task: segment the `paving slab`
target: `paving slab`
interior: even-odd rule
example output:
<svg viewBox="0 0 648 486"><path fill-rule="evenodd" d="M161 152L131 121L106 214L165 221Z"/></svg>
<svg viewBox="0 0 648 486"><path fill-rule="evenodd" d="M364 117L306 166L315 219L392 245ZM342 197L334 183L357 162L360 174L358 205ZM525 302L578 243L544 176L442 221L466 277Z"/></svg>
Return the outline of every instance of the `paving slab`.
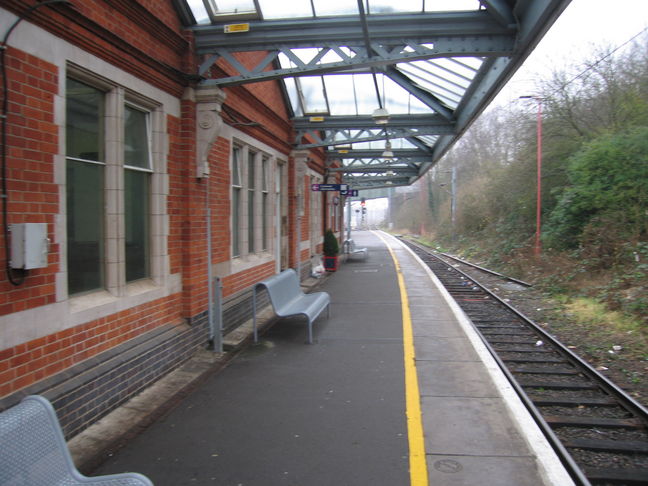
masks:
<svg viewBox="0 0 648 486"><path fill-rule="evenodd" d="M441 337L417 336L415 342L416 358L418 367L418 361L479 361L479 357L472 346L470 341L464 336L454 337Z"/></svg>
<svg viewBox="0 0 648 486"><path fill-rule="evenodd" d="M430 485L475 486L537 486L536 474L529 474L529 471L534 471L536 465L533 457L484 457L436 455L430 454L427 458Z"/></svg>
<svg viewBox="0 0 648 486"><path fill-rule="evenodd" d="M417 367L419 379L420 396L451 397L499 397L498 392L480 361L466 361L462 362L452 361L443 362L433 361L417 361Z"/></svg>
<svg viewBox="0 0 648 486"><path fill-rule="evenodd" d="M415 338L422 337L465 337L465 334L461 328L457 326L456 321L446 317L439 317L436 313L428 318L413 318L412 323L413 333Z"/></svg>
<svg viewBox="0 0 648 486"><path fill-rule="evenodd" d="M423 409L423 422L426 433L425 440L426 454L448 454L472 456L532 456L519 431L511 422L501 397L489 397L483 398L458 396L454 397L445 397L423 396L420 403Z"/></svg>

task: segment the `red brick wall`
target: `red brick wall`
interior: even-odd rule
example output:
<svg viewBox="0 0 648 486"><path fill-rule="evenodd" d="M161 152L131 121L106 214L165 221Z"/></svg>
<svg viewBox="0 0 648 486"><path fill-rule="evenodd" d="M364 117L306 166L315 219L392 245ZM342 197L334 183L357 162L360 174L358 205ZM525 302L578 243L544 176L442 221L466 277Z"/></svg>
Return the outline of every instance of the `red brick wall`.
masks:
<svg viewBox="0 0 648 486"><path fill-rule="evenodd" d="M288 120L285 107L277 108L282 102L281 94L276 81L264 82L262 88L251 90L252 85L231 87L223 89L227 95L223 117L226 123L234 125L242 131L277 150L287 155L291 150L294 137L292 126ZM242 123L258 123L259 126L240 125ZM256 99L255 95L261 96Z"/></svg>
<svg viewBox="0 0 648 486"><path fill-rule="evenodd" d="M231 236L230 227L231 203L230 199L231 189L230 159L231 145L228 139L219 138L214 144L210 156L210 175L209 179L210 187L211 228L212 232L212 260L214 264L224 262L231 258Z"/></svg>
<svg viewBox="0 0 648 486"><path fill-rule="evenodd" d="M54 180L54 155L60 152L59 128L54 122L54 100L59 88L58 67L10 46L6 51L9 109L7 123L7 174L9 223L46 222L51 243L47 268L30 270L21 286L10 285L5 274L4 234L0 234L0 316L56 303L55 277L63 258L54 230L55 216L62 212L59 189ZM148 1L157 17L148 14L137 19L127 13L134 9L142 13L141 5L133 0L75 2L76 9L63 16L47 6L32 13L30 21L96 55L170 92L181 94L184 89L176 71L188 56L186 50L188 46L169 1ZM0 397L21 389L164 324L181 322L181 295L177 294L0 351ZM168 200L170 231L168 243L171 273L182 272L182 247L189 247L183 227L192 209L186 206L186 195L193 191L187 184L194 180L186 176L187 160L192 160L190 150L194 126L189 124L190 135L183 133L179 118L168 116L170 193ZM19 13L34 2L7 0L2 6ZM160 64L167 66L158 70Z"/></svg>
<svg viewBox="0 0 648 486"><path fill-rule="evenodd" d="M171 0L85 0L73 2L73 7L57 5L40 8L30 14L29 21L98 57L177 96L181 96L185 82L182 75L182 68L188 57L192 57L189 43L175 15ZM37 2L22 0L3 0L2 6L18 14Z"/></svg>
<svg viewBox="0 0 648 486"><path fill-rule="evenodd" d="M54 156L58 151L58 127L53 123L54 97L58 90L58 77L56 67L14 48L8 48L6 54L9 103L7 123L7 161L8 223L43 222L48 223L48 236L52 242L46 268L30 270L24 284L16 287L9 282L3 270L0 275L0 316L55 302L55 276L60 258L59 246L54 237L54 219L59 210L58 188L54 183ZM5 269L5 251L0 251L0 265ZM5 249L4 233L0 237L0 248Z"/></svg>
<svg viewBox="0 0 648 486"><path fill-rule="evenodd" d="M167 161L167 167L169 179L169 193L167 197L167 208L169 223L168 249L170 264L170 272L173 274L182 272L183 230L184 212L183 203L186 191L184 187L188 169L186 162L191 155L186 148L188 144L183 139L183 134L180 129L184 126L180 120L172 116L167 116L167 126L169 141L169 153Z"/></svg>
<svg viewBox="0 0 648 486"><path fill-rule="evenodd" d="M78 363L162 325L172 323L180 323L181 319L178 312L180 295L176 295L153 301L139 307L125 310L111 316L93 321L10 348L0 351L0 397L16 391L57 373Z"/></svg>
<svg viewBox="0 0 648 486"><path fill-rule="evenodd" d="M228 276L223 279L223 297L227 297L238 292L249 288L254 284L270 276L274 275L275 271L275 262L270 262L265 264Z"/></svg>

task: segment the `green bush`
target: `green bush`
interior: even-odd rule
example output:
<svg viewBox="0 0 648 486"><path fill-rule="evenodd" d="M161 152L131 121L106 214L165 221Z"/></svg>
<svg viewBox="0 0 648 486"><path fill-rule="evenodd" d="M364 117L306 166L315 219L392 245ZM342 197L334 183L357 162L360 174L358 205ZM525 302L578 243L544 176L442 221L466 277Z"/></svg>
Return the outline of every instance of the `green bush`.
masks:
<svg viewBox="0 0 648 486"><path fill-rule="evenodd" d="M599 246L603 252L611 251L606 246L610 236L617 240L645 238L648 227L648 217L644 209L648 206L648 191L645 186L648 179L648 127L638 127L629 131L602 136L586 145L584 149L569 159L567 170L570 184L563 192L545 227L546 241L550 246L560 249L574 248L583 244L594 247Z"/></svg>
<svg viewBox="0 0 648 486"><path fill-rule="evenodd" d="M327 229L324 236L323 249L323 255L330 257L337 256L339 253L339 244L337 239L335 235L331 229Z"/></svg>

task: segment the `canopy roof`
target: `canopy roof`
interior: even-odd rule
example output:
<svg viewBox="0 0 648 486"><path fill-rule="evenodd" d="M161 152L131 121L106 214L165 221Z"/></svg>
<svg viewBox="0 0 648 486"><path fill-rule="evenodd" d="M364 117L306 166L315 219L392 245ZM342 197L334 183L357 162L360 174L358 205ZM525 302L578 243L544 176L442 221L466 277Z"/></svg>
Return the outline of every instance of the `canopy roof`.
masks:
<svg viewBox="0 0 648 486"><path fill-rule="evenodd" d="M199 73L205 78L201 83L220 87L277 79L282 79L291 104L296 135L295 149L323 147L329 160L329 170L343 172L344 182L357 189L410 185L435 164L506 83L571 0L179 0L175 0L187 25L194 29L197 52L205 58ZM218 59L225 59L234 75L215 79L206 78L211 67ZM236 52L262 51L255 68L244 67L235 57ZM331 160L342 161L342 168L332 167Z"/></svg>

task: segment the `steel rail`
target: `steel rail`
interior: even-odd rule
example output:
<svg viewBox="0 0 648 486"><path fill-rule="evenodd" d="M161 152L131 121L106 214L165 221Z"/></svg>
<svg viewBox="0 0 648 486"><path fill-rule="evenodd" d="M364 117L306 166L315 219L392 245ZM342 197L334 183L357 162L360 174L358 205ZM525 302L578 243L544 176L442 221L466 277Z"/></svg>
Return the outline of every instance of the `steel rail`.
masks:
<svg viewBox="0 0 648 486"><path fill-rule="evenodd" d="M477 269L485 273L488 273L521 285L527 287L531 287L534 285L524 281L508 276L492 270L467 261L452 255L442 252L438 252L443 256L454 260L466 265Z"/></svg>
<svg viewBox="0 0 648 486"><path fill-rule="evenodd" d="M485 273L491 274L499 277L503 279L508 280L526 287L533 287L533 284L511 277L487 268L483 267L450 254L442 252L437 252L434 250L426 247L420 243L416 242L422 250L432 252L432 254L437 253L446 257L454 260L466 265L477 269Z"/></svg>

